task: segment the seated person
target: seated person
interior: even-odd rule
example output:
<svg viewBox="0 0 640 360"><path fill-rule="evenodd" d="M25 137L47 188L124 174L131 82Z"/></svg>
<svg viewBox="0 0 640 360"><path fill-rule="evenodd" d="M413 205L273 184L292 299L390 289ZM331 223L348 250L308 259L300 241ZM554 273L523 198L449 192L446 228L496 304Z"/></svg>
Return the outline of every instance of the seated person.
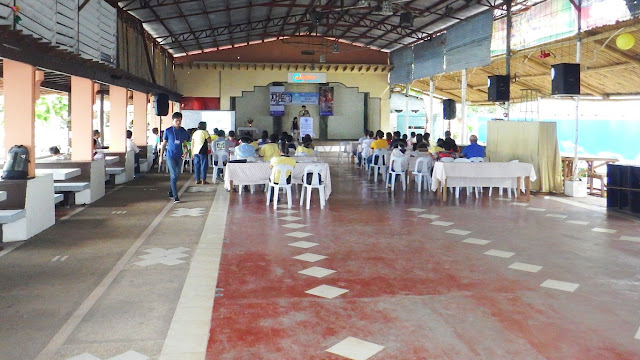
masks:
<svg viewBox="0 0 640 360"><path fill-rule="evenodd" d="M309 147L310 149L314 149L313 140L310 134L305 134L302 141L304 143L308 142L309 143Z"/></svg>
<svg viewBox="0 0 640 360"><path fill-rule="evenodd" d="M288 147L288 153L295 153L297 146L292 135L288 135L286 139L287 149Z"/></svg>
<svg viewBox="0 0 640 360"><path fill-rule="evenodd" d="M273 158L279 156L280 152L278 145L278 134L271 134L269 138L269 143L261 147L258 153L262 158L263 156L264 161L269 161Z"/></svg>
<svg viewBox="0 0 640 360"><path fill-rule="evenodd" d="M133 141L132 138L132 131L130 130L126 130L126 151L133 151L134 153L134 161L135 165L134 170L135 174L138 174L140 171L139 165L140 161L140 157L139 154L140 150Z"/></svg>
<svg viewBox="0 0 640 360"><path fill-rule="evenodd" d="M437 158L440 159L448 157L455 158L453 159L458 158L458 153L453 151L452 144L451 142L444 141L444 151L441 151L437 153Z"/></svg>
<svg viewBox="0 0 640 360"><path fill-rule="evenodd" d="M471 135L469 139L471 144L467 146L463 149L462 153L462 157L468 158L472 158L477 157L484 158L485 154L485 149L481 146L477 144L478 139L476 135Z"/></svg>
<svg viewBox="0 0 640 360"><path fill-rule="evenodd" d="M234 144L229 146L233 147L238 146L240 142L235 139L235 131L231 130L228 134L228 141L230 141Z"/></svg>
<svg viewBox="0 0 640 360"><path fill-rule="evenodd" d="M278 165L289 165L295 168L296 162L294 158L284 155L284 151L286 150L286 143L282 143L280 148L279 155L275 156L270 159L270 167L272 168ZM274 171L270 177L270 181L277 185L280 179L281 175L279 171ZM291 178L292 174L289 172L286 174L287 178L286 180L287 184L291 184ZM269 190L270 194L270 198L272 201L275 191Z"/></svg>
<svg viewBox="0 0 640 360"><path fill-rule="evenodd" d="M422 134L417 134L414 140L414 142L412 146L412 149L415 151L420 151L419 149L426 149L421 151L429 151L428 150L428 144L424 142Z"/></svg>
<svg viewBox="0 0 640 360"><path fill-rule="evenodd" d="M218 128L214 128L212 133L211 134L210 139L211 137L211 141L213 141L217 140L218 136L219 135L217 135L219 131Z"/></svg>
<svg viewBox="0 0 640 360"><path fill-rule="evenodd" d="M262 131L262 133L261 137L258 142L259 147L260 146L265 145L269 143L269 135L267 131Z"/></svg>
<svg viewBox="0 0 640 360"><path fill-rule="evenodd" d="M362 159L366 159L370 156L372 151L371 149L371 145L375 140L375 136L373 132L374 131L370 131L369 130L367 139L363 140L361 153L358 154L358 166L361 166L362 162Z"/></svg>
<svg viewBox="0 0 640 360"><path fill-rule="evenodd" d="M433 154L436 154L444 150L443 143L444 145L444 139L440 138L438 139L437 140L436 145L435 145L432 147L430 152Z"/></svg>
<svg viewBox="0 0 640 360"><path fill-rule="evenodd" d="M295 153L297 154L295 155L301 154L310 156L314 155L314 150L310 147L312 146L311 142L303 142L303 145L297 147Z"/></svg>
<svg viewBox="0 0 640 360"><path fill-rule="evenodd" d="M61 154L60 150L58 146L53 146L49 148L49 152L51 156L55 158L57 160L68 160L69 158L70 157L66 154Z"/></svg>
<svg viewBox="0 0 640 360"><path fill-rule="evenodd" d="M376 133L377 140L373 141L370 146L372 151L371 155L367 158L367 164L371 164L373 157L373 151L381 149L387 149L388 145L387 139L386 141L385 138L385 134L380 130L379 129ZM383 164L381 165L384 165L384 156L383 159Z"/></svg>
<svg viewBox="0 0 640 360"><path fill-rule="evenodd" d="M218 138L212 143L212 148L213 152L222 150L228 153L229 153L229 148L236 145L233 141L225 139L225 131L223 130L219 130L217 134Z"/></svg>
<svg viewBox="0 0 640 360"><path fill-rule="evenodd" d="M249 137L242 137L240 140L240 145L235 147L235 153L236 159L252 159L256 154L255 148L251 145L252 139Z"/></svg>
<svg viewBox="0 0 640 360"><path fill-rule="evenodd" d="M101 159L105 159L105 155L103 152L99 152L97 151L98 147L98 142L94 137L93 142L93 157L92 155L93 160Z"/></svg>

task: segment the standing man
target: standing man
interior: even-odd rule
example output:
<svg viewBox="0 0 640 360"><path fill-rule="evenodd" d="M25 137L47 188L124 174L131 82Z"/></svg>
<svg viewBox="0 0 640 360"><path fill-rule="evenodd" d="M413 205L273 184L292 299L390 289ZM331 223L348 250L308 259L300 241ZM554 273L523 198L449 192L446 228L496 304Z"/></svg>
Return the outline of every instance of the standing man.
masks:
<svg viewBox="0 0 640 360"><path fill-rule="evenodd" d="M189 139L189 133L181 126L182 120L182 115L180 112L176 112L172 115L173 125L164 131L163 140L160 151L159 164L163 161L163 156L166 149L166 159L170 174L170 184L169 197L174 198L174 203L180 202L177 189L177 182L182 165L182 161L188 154L187 142Z"/></svg>
<svg viewBox="0 0 640 360"><path fill-rule="evenodd" d="M192 149L196 184L208 184L206 178L208 169L209 145L211 141L211 137L206 128L207 123L203 121L198 123L198 130L193 133L192 140Z"/></svg>
<svg viewBox="0 0 640 360"><path fill-rule="evenodd" d="M302 105L302 109L299 113L298 117L309 117L310 115L309 111L307 110L305 105Z"/></svg>

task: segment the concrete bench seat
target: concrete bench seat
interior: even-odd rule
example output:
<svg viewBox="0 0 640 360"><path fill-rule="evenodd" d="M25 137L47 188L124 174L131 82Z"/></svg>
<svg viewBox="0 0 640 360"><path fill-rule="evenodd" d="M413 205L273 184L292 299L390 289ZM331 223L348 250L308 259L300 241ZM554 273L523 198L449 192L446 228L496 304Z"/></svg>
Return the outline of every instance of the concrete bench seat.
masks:
<svg viewBox="0 0 640 360"><path fill-rule="evenodd" d="M26 214L26 210L24 209L19 209L15 210L0 210L0 224L7 224L12 223L21 219L25 218Z"/></svg>
<svg viewBox="0 0 640 360"><path fill-rule="evenodd" d="M117 175L122 174L126 172L126 169L123 167L108 167L110 168L106 168L106 174L113 175Z"/></svg>
<svg viewBox="0 0 640 360"><path fill-rule="evenodd" d="M56 204L62 202L64 199L64 195L62 194L54 194L54 204Z"/></svg>
<svg viewBox="0 0 640 360"><path fill-rule="evenodd" d="M54 183L54 191L57 192L78 192L86 190L90 188L90 183L88 182L77 182L75 183Z"/></svg>

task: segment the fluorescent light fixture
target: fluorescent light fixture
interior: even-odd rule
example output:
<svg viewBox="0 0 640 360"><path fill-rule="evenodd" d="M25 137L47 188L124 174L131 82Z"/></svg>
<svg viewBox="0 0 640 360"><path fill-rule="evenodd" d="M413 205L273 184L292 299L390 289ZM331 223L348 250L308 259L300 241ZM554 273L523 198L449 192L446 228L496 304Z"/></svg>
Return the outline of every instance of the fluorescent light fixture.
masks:
<svg viewBox="0 0 640 360"><path fill-rule="evenodd" d="M640 100L640 95L613 95L609 96L610 101L611 100Z"/></svg>

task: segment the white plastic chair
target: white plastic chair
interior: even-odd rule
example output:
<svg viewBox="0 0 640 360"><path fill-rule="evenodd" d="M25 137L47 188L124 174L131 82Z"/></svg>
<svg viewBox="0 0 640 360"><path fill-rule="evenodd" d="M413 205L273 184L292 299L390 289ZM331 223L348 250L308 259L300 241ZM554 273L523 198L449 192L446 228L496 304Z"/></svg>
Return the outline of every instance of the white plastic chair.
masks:
<svg viewBox="0 0 640 360"><path fill-rule="evenodd" d="M361 167L364 168L368 168L368 166L366 160L371 153L372 151L371 146L370 148L369 144L364 144L363 142L362 146L362 150L360 152L362 159Z"/></svg>
<svg viewBox="0 0 640 360"><path fill-rule="evenodd" d="M351 152L350 143L348 142L341 142L339 147L338 158L339 162L342 163L342 158L345 157L348 159L349 155Z"/></svg>
<svg viewBox="0 0 640 360"><path fill-rule="evenodd" d="M389 164L389 171L387 175L387 186L391 187L392 191L395 190L395 186L396 176L399 175L401 176L403 191L406 191L407 180L406 179L406 169L408 165L408 157L403 156L401 157L391 156Z"/></svg>
<svg viewBox="0 0 640 360"><path fill-rule="evenodd" d="M507 189L508 198L510 199L511 197L511 191L513 190L514 195L517 199L518 194L517 193L517 179L516 179L512 181L512 185L513 186L505 188ZM500 187L499 190L499 195L502 196L504 187ZM512 163L517 163L520 161L516 159L516 160L509 161Z"/></svg>
<svg viewBox="0 0 640 360"><path fill-rule="evenodd" d="M214 163L213 170L212 181L215 185L217 178L218 170L220 169L224 175L225 167L226 163L229 161L229 157L228 153L224 150L217 150L214 154Z"/></svg>
<svg viewBox="0 0 640 360"><path fill-rule="evenodd" d="M424 186L427 191L430 191L432 181L431 174L432 164L429 157L419 157L416 161L415 167L413 173L416 183L418 192L421 192L423 183L424 181Z"/></svg>
<svg viewBox="0 0 640 360"><path fill-rule="evenodd" d="M310 209L310 202L312 190L313 188L317 188L319 191L321 209L324 209L325 203L325 186L324 182L320 181L320 174L322 170L322 166L317 164L305 165L302 181L303 188L300 197L300 206L302 206L305 196L305 189L307 198L306 203L306 209ZM310 175L311 176L310 185L308 181Z"/></svg>
<svg viewBox="0 0 640 360"><path fill-rule="evenodd" d="M455 159L451 157L443 157L445 158L440 158L440 160L439 161L444 163L447 162L454 162Z"/></svg>
<svg viewBox="0 0 640 360"><path fill-rule="evenodd" d="M268 187L266 204L268 206L270 202L271 192L275 190L273 205L274 210L276 210L278 201L279 192L280 188L284 188L287 193L288 208L292 207L291 189L292 187L291 182L287 184L287 179L289 175L293 175L293 167L289 165L280 164L273 167L272 170ZM279 173L279 178L275 180L275 176Z"/></svg>
<svg viewBox="0 0 640 360"><path fill-rule="evenodd" d="M471 162L484 162L484 158L482 157L473 157L468 159Z"/></svg>
<svg viewBox="0 0 640 360"><path fill-rule="evenodd" d="M381 172L386 175L385 155L385 151L380 149L379 150L375 150L372 156L372 161L369 167L368 178L370 178L372 170L374 172L374 181L377 182L378 173Z"/></svg>

